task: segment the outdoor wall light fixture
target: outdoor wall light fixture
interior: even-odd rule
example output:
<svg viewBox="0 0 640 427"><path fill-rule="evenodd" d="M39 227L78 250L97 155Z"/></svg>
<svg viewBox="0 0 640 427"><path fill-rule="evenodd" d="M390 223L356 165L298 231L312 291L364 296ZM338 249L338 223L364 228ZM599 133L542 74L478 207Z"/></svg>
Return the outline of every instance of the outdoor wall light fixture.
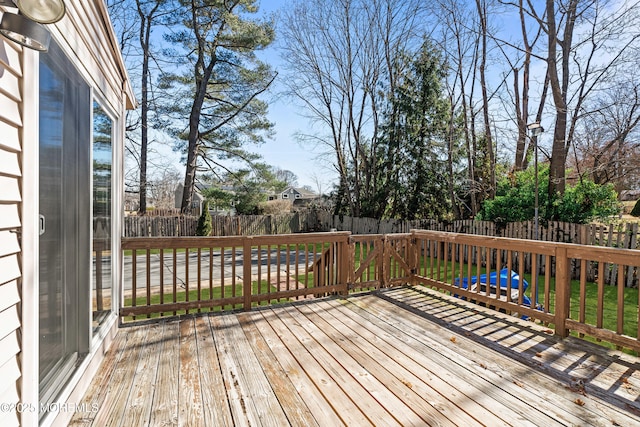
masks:
<svg viewBox="0 0 640 427"><path fill-rule="evenodd" d="M0 24L0 33L7 38L25 47L40 51L47 52L50 41L50 33L42 24L50 24L59 21L65 15L65 6L63 0L0 0L0 5L19 9L19 14L4 12Z"/></svg>
<svg viewBox="0 0 640 427"><path fill-rule="evenodd" d="M536 137L543 132L544 132L544 129L539 122L533 122L535 123L528 124L527 127L530 132L532 137Z"/></svg>

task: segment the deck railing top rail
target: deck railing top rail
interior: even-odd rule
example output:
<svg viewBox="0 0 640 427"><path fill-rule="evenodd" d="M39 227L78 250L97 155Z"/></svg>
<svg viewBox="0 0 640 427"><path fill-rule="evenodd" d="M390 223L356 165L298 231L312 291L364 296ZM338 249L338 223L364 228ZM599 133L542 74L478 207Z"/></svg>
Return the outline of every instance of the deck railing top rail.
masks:
<svg viewBox="0 0 640 427"><path fill-rule="evenodd" d="M429 238L445 242L456 243L466 243L480 245L489 248L535 252L542 255L555 255L559 248L563 248L567 250L571 258L580 259L588 259L593 261L618 262L640 267L640 250L612 247L590 246L571 243L536 241L524 239L476 235L425 230L412 230L411 234L416 237Z"/></svg>

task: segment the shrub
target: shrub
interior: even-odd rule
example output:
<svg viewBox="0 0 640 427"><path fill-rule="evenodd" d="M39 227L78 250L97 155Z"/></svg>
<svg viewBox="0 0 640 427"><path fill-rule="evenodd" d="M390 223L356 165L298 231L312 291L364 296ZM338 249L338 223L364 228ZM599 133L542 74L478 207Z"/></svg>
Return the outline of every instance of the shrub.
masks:
<svg viewBox="0 0 640 427"><path fill-rule="evenodd" d="M534 218L535 208L535 176L532 167L524 171L514 173L503 177L498 183L495 199L484 201L478 219L493 221L497 223L502 223L524 221ZM548 168L544 167L539 169L539 188L538 195L539 217L543 219L546 215L547 198Z"/></svg>
<svg viewBox="0 0 640 427"><path fill-rule="evenodd" d="M558 202L555 207L557 218L562 221L574 223L586 223L594 219L602 220L620 213L621 206L617 199L617 195L612 184L599 185L589 180L583 180L579 183L566 189L562 199L555 201Z"/></svg>
<svg viewBox="0 0 640 427"><path fill-rule="evenodd" d="M547 190L549 174L548 166L544 165L539 171L539 189L538 193L539 201L539 218L543 221L555 220L576 223L586 223L594 219L602 219L619 213L620 207L615 190L611 184L599 185L585 178L575 185L566 188L564 195L558 195L550 201ZM526 221L534 218L535 204L535 177L533 167L524 171L515 173L500 179L495 199L485 201L479 214L479 218L500 223Z"/></svg>
<svg viewBox="0 0 640 427"><path fill-rule="evenodd" d="M212 229L212 219L209 210L209 204L206 200L203 205L203 209L198 221L196 232L196 236L210 236Z"/></svg>

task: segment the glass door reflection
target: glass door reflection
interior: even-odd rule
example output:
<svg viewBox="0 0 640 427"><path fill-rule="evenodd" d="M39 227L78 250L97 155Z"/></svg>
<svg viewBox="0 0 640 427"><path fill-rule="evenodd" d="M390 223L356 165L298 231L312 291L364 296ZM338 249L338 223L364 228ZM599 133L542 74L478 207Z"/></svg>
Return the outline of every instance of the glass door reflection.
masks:
<svg viewBox="0 0 640 427"><path fill-rule="evenodd" d="M112 120L98 103L94 101L93 106L93 277L92 308L93 321L92 325L94 334L106 319L111 311L112 303L112 256L111 251L112 203Z"/></svg>

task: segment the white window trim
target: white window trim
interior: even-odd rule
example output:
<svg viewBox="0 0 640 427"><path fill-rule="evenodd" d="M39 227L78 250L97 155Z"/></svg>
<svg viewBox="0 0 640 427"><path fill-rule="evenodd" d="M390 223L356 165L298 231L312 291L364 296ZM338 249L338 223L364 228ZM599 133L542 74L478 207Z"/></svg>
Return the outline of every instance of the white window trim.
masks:
<svg viewBox="0 0 640 427"><path fill-rule="evenodd" d="M23 49L22 58L23 75L22 80L23 97L22 160L22 208L21 212L22 234L22 352L21 403L33 407L39 407L39 329L39 317L38 313L39 287L38 255L39 251L39 137L39 56L37 52L29 49ZM22 411L21 416L21 425L25 427L39 426L38 411Z"/></svg>

